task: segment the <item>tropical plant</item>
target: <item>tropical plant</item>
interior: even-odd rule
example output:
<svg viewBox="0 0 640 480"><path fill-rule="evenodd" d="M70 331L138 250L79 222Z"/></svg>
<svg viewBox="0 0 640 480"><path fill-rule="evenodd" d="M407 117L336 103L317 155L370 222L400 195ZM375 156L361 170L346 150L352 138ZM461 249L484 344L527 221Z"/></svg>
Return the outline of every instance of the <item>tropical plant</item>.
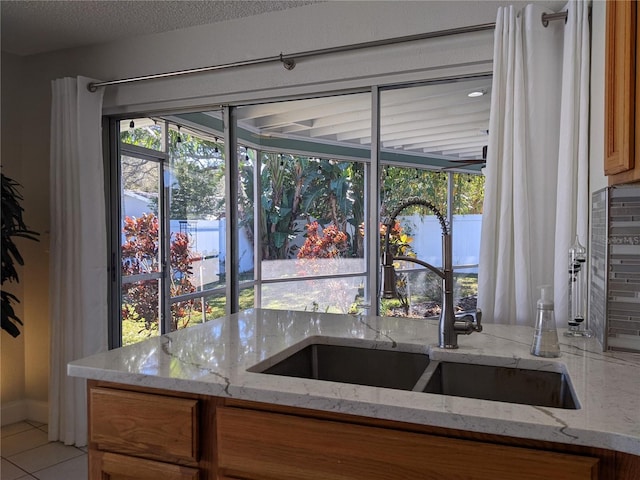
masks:
<svg viewBox="0 0 640 480"><path fill-rule="evenodd" d="M267 152L262 152L262 164L260 179L261 238L262 258L266 260L292 258L298 253L298 247L291 241L302 233L297 226L299 220L303 218L316 219L320 225L334 225L346 235L351 256L362 256L363 249L360 237L352 239L349 233L349 223L355 227L361 223L364 217L364 169L361 164L334 160ZM250 238L254 238L253 225L254 212L252 202L255 187L253 183L253 164L248 162L242 166L239 208L242 226L248 229Z"/></svg>
<svg viewBox="0 0 640 480"><path fill-rule="evenodd" d="M340 269L340 259L348 256L349 244L347 234L339 229L334 223L321 228L318 221L313 221L306 225L305 241L298 253L297 267L300 275L305 276L313 276L338 273ZM335 278L310 280L311 290L315 290L317 295L330 303L327 309L334 308L343 313L347 313L355 300L346 285L345 279ZM317 311L318 305L314 299L312 306L312 311Z"/></svg>
<svg viewBox="0 0 640 480"><path fill-rule="evenodd" d="M348 247L347 235L339 229L336 225L332 224L325 227L321 230L318 221L313 221L305 226L307 233L305 234L306 240L297 255L299 259L310 258L335 258L343 256Z"/></svg>
<svg viewBox="0 0 640 480"><path fill-rule="evenodd" d="M16 266L25 264L23 259L13 238L24 238L30 240L37 241L38 233L27 228L23 218L23 208L21 204L23 198L18 189L20 184L1 173L2 195L1 205L2 213L2 232L1 249L2 253L1 276L1 284L4 285L6 281L19 283L19 278ZM12 304L19 303L19 299L14 295L2 289L1 294L1 328L14 337L21 334L17 324L24 325L21 321L16 314Z"/></svg>
<svg viewBox="0 0 640 480"><path fill-rule="evenodd" d="M159 219L153 214L149 213L138 218L126 217L123 228L125 240L122 246L122 259L121 268L123 276L127 276L161 271L158 257L159 243ZM150 331L157 327L159 317L158 306L159 285L157 279L123 284L122 319L131 321L144 323L144 329ZM190 282L191 270L191 254L188 235L182 233L173 233L170 248L171 283L170 292L172 297L194 292L197 288ZM202 307L198 299L171 303L171 326L173 330L188 325L191 312Z"/></svg>

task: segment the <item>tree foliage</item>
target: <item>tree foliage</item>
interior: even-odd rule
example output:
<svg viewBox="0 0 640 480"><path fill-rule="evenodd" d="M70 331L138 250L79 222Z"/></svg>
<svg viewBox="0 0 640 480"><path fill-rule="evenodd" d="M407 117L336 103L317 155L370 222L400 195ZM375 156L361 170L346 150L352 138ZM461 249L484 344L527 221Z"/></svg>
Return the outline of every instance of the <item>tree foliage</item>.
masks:
<svg viewBox="0 0 640 480"><path fill-rule="evenodd" d="M178 143L178 132L171 130L169 134L170 160L171 158L170 213L172 219L185 219L220 218L224 213L225 208L224 183L224 161L219 144L182 132Z"/></svg>
<svg viewBox="0 0 640 480"><path fill-rule="evenodd" d="M291 242L302 233L299 221L315 219L321 226L334 225L347 236L350 255L362 255L362 245L357 238L352 240L347 228L349 224L356 226L362 222L364 209L363 197L364 185L364 170L361 164L330 159L263 152L260 179L261 186L260 202L261 216L260 238L263 260L293 258L297 252L297 246ZM255 237L253 230L253 164L247 163L243 168L241 179L241 216L244 225L251 233L251 238Z"/></svg>
<svg viewBox="0 0 640 480"><path fill-rule="evenodd" d="M121 271L124 276L160 272L159 254L159 219L153 214L149 213L138 218L126 217L123 228L125 240L122 246L122 255ZM158 326L159 318L159 279L150 279L122 285L122 319L143 323L146 330L150 331ZM173 297L197 291L190 279L192 273L191 262L191 254L188 235L176 232L172 237L170 247L170 295ZM186 326L191 312L202 307L199 299L171 303L171 330Z"/></svg>
<svg viewBox="0 0 640 480"><path fill-rule="evenodd" d="M169 129L167 133L167 145L169 157L168 174L164 176L170 190L169 214L172 219L188 219L219 218L224 212L224 161L220 143L204 139L192 134ZM157 162L133 157L123 156L121 161L123 189L135 192L142 192L153 195L151 202L154 213L158 214L157 196L160 186L160 168ZM162 128L158 125L122 130L120 137L123 143L136 145L153 150L162 151Z"/></svg>
<svg viewBox="0 0 640 480"><path fill-rule="evenodd" d="M433 171L403 167L392 167L388 166L384 170L380 183L382 204L381 212L383 216L389 213L396 206L411 196L430 200L443 215L448 211L448 173L441 171ZM453 213L458 215L467 214L481 214L484 195L484 176L472 174L453 173ZM406 210L407 214L419 212L421 207L414 207Z"/></svg>

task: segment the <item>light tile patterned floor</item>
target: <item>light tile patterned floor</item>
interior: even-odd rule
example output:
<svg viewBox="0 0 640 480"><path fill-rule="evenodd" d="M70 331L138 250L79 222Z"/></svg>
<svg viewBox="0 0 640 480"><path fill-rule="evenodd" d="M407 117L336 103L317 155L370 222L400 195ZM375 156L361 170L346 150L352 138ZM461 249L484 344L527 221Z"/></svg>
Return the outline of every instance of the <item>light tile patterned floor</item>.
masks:
<svg viewBox="0 0 640 480"><path fill-rule="evenodd" d="M1 427L0 450L1 455L0 476L1 480L88 480L88 471L86 449L67 446L59 442L49 442L47 436L47 425L30 421L25 421Z"/></svg>

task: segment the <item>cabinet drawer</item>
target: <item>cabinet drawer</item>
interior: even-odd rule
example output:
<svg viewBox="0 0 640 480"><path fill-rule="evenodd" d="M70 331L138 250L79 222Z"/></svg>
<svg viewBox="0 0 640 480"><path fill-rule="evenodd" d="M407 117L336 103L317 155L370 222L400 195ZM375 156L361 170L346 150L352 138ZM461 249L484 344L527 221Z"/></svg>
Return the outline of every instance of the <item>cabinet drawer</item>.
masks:
<svg viewBox="0 0 640 480"><path fill-rule="evenodd" d="M91 451L89 455L89 478L93 479L110 480L156 480L160 479L165 480L197 480L200 478L198 470L194 468L170 464L106 452L101 452Z"/></svg>
<svg viewBox="0 0 640 480"><path fill-rule="evenodd" d="M407 478L463 478L473 480L537 480L541 478L561 478L565 480L592 480L597 478L598 459L594 458L436 436L383 428L228 407L217 409L219 474L255 480L349 480L364 479L373 480Z"/></svg>
<svg viewBox="0 0 640 480"><path fill-rule="evenodd" d="M198 426L198 401L194 399L186 399L97 387L90 390L89 407L89 440L94 448L150 458L168 462L196 465L199 457Z"/></svg>

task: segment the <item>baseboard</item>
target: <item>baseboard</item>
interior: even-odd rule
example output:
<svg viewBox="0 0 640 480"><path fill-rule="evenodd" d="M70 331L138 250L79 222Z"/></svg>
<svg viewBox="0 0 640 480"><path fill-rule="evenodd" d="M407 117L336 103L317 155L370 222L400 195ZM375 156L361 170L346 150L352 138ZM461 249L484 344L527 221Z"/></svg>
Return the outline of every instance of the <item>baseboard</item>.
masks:
<svg viewBox="0 0 640 480"><path fill-rule="evenodd" d="M26 400L20 400L2 404L0 408L0 424L3 426L19 422L27 419L27 404Z"/></svg>
<svg viewBox="0 0 640 480"><path fill-rule="evenodd" d="M25 400L20 400L3 404L0 408L0 425L4 426L22 421L29 420L41 423L48 423L48 402L27 399Z"/></svg>

